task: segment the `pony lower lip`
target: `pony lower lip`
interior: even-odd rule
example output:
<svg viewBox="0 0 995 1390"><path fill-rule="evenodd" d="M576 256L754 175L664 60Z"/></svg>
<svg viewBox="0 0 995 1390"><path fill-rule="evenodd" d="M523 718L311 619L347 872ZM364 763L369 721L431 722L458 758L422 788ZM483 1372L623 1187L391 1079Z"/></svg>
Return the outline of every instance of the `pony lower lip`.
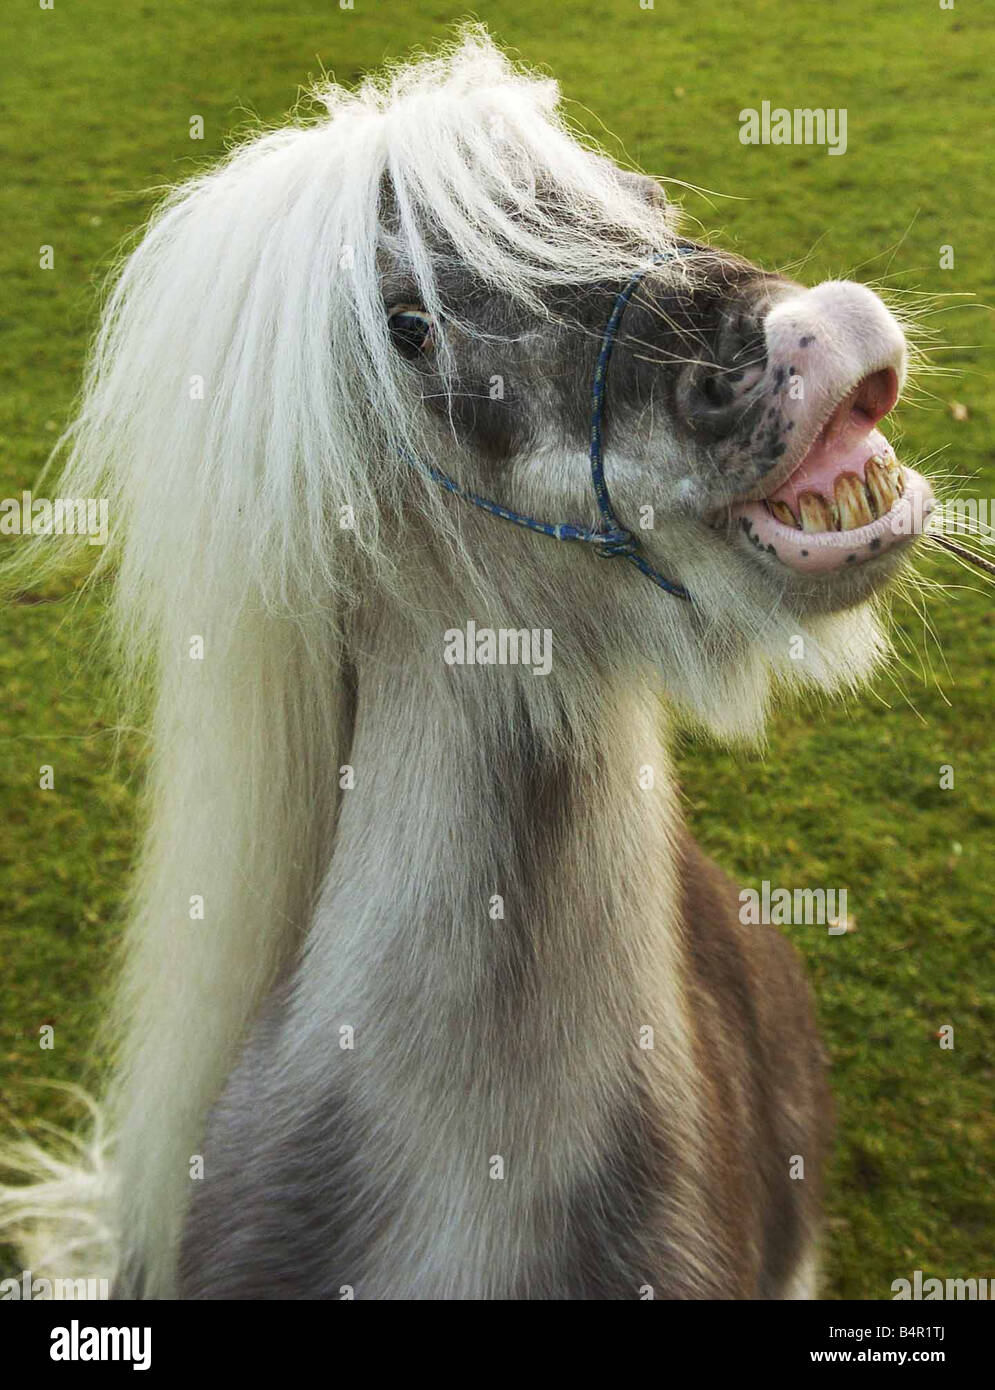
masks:
<svg viewBox="0 0 995 1390"><path fill-rule="evenodd" d="M906 467L902 471L903 491L889 511L870 523L854 529L806 531L779 521L769 510L766 501L745 503L733 508L732 517L754 549L779 561L787 568L806 573L826 573L867 562L919 534L936 505L927 479Z"/></svg>

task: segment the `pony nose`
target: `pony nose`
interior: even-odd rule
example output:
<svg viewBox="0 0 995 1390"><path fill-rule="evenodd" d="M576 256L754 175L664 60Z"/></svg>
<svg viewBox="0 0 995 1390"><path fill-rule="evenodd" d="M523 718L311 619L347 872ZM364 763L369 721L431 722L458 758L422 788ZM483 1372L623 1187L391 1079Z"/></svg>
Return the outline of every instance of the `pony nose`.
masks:
<svg viewBox="0 0 995 1390"><path fill-rule="evenodd" d="M869 288L854 282L832 281L785 295L773 306L764 323L772 384L782 390L782 409L795 422L797 434L806 436L829 420L832 427L844 428L853 439L867 434L895 407L907 369L907 350L902 329L881 299ZM793 380L797 389L784 393L783 382Z"/></svg>
<svg viewBox="0 0 995 1390"><path fill-rule="evenodd" d="M678 387L677 408L691 430L715 442L727 436L742 422L745 413L755 398L753 388L765 377L767 353L762 317L743 313L726 318L715 337L711 360L693 362L686 368Z"/></svg>

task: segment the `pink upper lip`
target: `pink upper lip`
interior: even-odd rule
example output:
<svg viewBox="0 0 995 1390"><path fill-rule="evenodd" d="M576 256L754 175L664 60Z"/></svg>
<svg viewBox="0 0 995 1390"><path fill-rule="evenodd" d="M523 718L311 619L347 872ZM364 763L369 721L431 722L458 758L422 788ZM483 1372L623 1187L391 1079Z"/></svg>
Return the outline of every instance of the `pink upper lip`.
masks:
<svg viewBox="0 0 995 1390"><path fill-rule="evenodd" d="M866 375L844 396L821 427L800 461L785 477L771 479L776 485L764 487L763 495L772 500L782 501L794 509L800 493L810 491L831 496L836 478L844 471L861 472L867 458L882 440L875 428L879 421L891 411L898 399L900 382L893 367L886 367Z"/></svg>

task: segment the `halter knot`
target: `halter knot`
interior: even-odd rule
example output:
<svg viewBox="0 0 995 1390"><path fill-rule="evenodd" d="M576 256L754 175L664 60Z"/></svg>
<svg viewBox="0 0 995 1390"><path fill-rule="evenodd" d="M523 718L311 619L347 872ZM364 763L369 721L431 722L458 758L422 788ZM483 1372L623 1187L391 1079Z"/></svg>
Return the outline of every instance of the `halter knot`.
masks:
<svg viewBox="0 0 995 1390"><path fill-rule="evenodd" d="M596 547L596 553L603 558L611 558L619 556L627 557L637 553L638 543L630 531L620 527L609 531L592 533L591 541Z"/></svg>

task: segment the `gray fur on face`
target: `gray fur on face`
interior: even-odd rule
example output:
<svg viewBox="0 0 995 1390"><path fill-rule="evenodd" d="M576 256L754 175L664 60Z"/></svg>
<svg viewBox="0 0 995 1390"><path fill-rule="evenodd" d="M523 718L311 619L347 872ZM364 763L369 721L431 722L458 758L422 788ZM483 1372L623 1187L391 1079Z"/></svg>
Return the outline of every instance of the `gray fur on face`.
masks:
<svg viewBox="0 0 995 1390"><path fill-rule="evenodd" d="M646 276L626 310L615 344L604 422L605 452L621 447L628 459L637 458L658 485L672 480L675 463L710 478L712 508L758 479L784 451L777 404L787 385L786 371L768 372L762 322L772 303L796 287L737 258L701 245L682 266L679 276L670 262ZM532 313L445 256L439 284L447 314L436 327L434 345L414 359L413 368L423 404L468 456L477 485L497 485L513 461L547 450L578 453L587 447L593 372L604 329L622 283L564 286L546 294L543 315ZM418 285L395 272L385 277L385 307L418 303ZM450 372L440 373L438 345L443 334L454 359ZM760 374L756 384L743 392L744 377Z"/></svg>

